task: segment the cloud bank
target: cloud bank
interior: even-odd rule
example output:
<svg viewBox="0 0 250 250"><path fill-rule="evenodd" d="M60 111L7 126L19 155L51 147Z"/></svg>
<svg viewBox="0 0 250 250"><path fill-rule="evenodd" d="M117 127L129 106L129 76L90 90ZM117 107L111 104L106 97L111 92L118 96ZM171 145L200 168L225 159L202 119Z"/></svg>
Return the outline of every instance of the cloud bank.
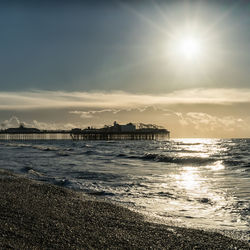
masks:
<svg viewBox="0 0 250 250"><path fill-rule="evenodd" d="M14 92L0 92L0 110L11 110L34 109L57 108L71 108L75 107L82 108L103 108L108 109L138 107L142 107L150 105L163 105L186 104L217 104L228 105L236 103L250 103L250 89L235 89L192 89L182 90L160 95L139 94L135 94L124 92L73 92L51 91Z"/></svg>
<svg viewBox="0 0 250 250"><path fill-rule="evenodd" d="M83 128L90 126L101 127L106 124L110 125L113 121L117 121L122 124L129 122L140 123L154 123L165 127L171 131L172 137L215 137L219 138L224 137L230 138L235 137L250 137L250 117L249 113L250 103L250 89L188 89L160 95L135 94L123 92L70 92L70 93L54 91L12 92L0 92L0 128L17 127L21 123L28 127L36 127L42 129L70 129L76 127Z"/></svg>

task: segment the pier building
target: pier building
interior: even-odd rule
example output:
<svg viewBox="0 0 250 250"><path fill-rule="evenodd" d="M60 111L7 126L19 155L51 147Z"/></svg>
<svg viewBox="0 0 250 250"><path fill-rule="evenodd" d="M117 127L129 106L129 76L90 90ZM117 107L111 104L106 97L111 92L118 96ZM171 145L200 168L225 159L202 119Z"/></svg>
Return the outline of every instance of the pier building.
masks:
<svg viewBox="0 0 250 250"><path fill-rule="evenodd" d="M92 128L82 129L84 130L78 129L73 129L71 132L71 136L73 140L162 140L170 138L170 133L167 129L154 125L146 124L139 124L137 129L135 124L129 123L125 125L121 125L116 122L115 121L113 126L105 126L99 129Z"/></svg>

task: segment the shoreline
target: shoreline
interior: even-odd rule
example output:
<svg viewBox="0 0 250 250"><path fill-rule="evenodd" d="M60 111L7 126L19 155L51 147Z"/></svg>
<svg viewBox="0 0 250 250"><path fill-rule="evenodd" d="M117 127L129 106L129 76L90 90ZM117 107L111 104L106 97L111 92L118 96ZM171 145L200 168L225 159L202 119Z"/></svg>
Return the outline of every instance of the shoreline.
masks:
<svg viewBox="0 0 250 250"><path fill-rule="evenodd" d="M5 170L0 169L0 249L53 249L79 249L120 248L145 249L149 248L174 249L191 249L195 248L204 249L250 249L250 245L248 243L230 238L219 233L211 232L195 229L184 228L154 223L146 221L142 215L125 208L106 201L102 201L86 194L51 184L37 181L29 179L21 175L15 174Z"/></svg>

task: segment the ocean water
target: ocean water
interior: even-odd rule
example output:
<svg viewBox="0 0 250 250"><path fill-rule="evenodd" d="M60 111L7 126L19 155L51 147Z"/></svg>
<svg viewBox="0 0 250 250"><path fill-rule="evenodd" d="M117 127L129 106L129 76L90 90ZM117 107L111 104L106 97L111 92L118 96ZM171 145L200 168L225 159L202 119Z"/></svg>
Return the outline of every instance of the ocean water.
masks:
<svg viewBox="0 0 250 250"><path fill-rule="evenodd" d="M237 238L248 240L250 229L250 139L172 139L167 141L73 141L69 140L33 141L0 141L0 164L1 168L24 174L31 178L82 191L110 200L144 213L161 222L181 226L225 232Z"/></svg>

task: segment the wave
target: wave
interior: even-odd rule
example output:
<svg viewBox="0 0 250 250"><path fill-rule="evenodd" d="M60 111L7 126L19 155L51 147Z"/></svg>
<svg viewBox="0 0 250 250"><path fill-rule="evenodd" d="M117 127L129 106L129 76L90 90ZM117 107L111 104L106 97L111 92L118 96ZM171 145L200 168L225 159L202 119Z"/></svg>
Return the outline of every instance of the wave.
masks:
<svg viewBox="0 0 250 250"><path fill-rule="evenodd" d="M212 199L211 201L209 198L204 197L202 198L197 199L198 202L205 204L213 205Z"/></svg>
<svg viewBox="0 0 250 250"><path fill-rule="evenodd" d="M116 156L122 158L135 159L149 161L164 162L168 163L181 164L189 164L193 165L206 164L213 163L219 160L213 157L204 157L186 156L188 157L173 156L161 154L153 153L146 153L142 156L128 155L121 153Z"/></svg>
<svg viewBox="0 0 250 250"><path fill-rule="evenodd" d="M29 166L22 168L21 171L22 172L26 173L30 175L38 178L40 177L44 177L44 174L38 171L31 167L27 167Z"/></svg>
<svg viewBox="0 0 250 250"><path fill-rule="evenodd" d="M88 191L90 190L86 191L86 192L88 195L101 196L114 196L115 194L111 192L101 191Z"/></svg>
<svg viewBox="0 0 250 250"><path fill-rule="evenodd" d="M238 166L236 167L241 166L245 166L243 165L247 163L246 162L242 160L226 160L222 161L225 162L223 163L229 166Z"/></svg>
<svg viewBox="0 0 250 250"><path fill-rule="evenodd" d="M159 196L165 197L173 199L177 199L177 198L173 193L167 192L159 192L157 193L158 195Z"/></svg>
<svg viewBox="0 0 250 250"><path fill-rule="evenodd" d="M125 154L121 153L116 156L118 157L129 157Z"/></svg>
<svg viewBox="0 0 250 250"><path fill-rule="evenodd" d="M11 147L16 147L21 149L22 148L30 148L37 149L43 151L59 151L59 148L50 146L42 145L37 145L25 143L6 143L3 145ZM72 150L71 148L67 148L66 151L70 151Z"/></svg>
<svg viewBox="0 0 250 250"><path fill-rule="evenodd" d="M9 147L15 147L19 148L26 147L32 147L32 145L31 144L19 143L3 143L1 144Z"/></svg>
<svg viewBox="0 0 250 250"><path fill-rule="evenodd" d="M97 152L93 150L88 150L84 152L83 153L83 154L88 155L92 155L97 154Z"/></svg>
<svg viewBox="0 0 250 250"><path fill-rule="evenodd" d="M163 162L179 164L189 164L193 165L206 164L211 163L216 161L216 159L211 157L207 158L201 157L180 157L170 156L159 154L151 153L147 153L140 157L143 160L155 161L159 162Z"/></svg>
<svg viewBox="0 0 250 250"><path fill-rule="evenodd" d="M28 167L23 167L21 170L21 172L27 173L29 171L33 169L34 168Z"/></svg>
<svg viewBox="0 0 250 250"><path fill-rule="evenodd" d="M58 151L57 154L58 156L62 156L65 157L70 156L70 154L66 152L62 151Z"/></svg>
<svg viewBox="0 0 250 250"><path fill-rule="evenodd" d="M74 149L72 148L66 148L63 150L68 151L74 151Z"/></svg>
<svg viewBox="0 0 250 250"><path fill-rule="evenodd" d="M59 149L55 147L44 146L42 145L36 145L32 146L32 148L37 149L44 151L58 151Z"/></svg>
<svg viewBox="0 0 250 250"><path fill-rule="evenodd" d="M106 173L102 173L87 171L81 171L77 172L71 172L71 174L75 175L75 178L78 179L95 180L107 181L111 181L115 179L121 179L121 176L116 174Z"/></svg>
<svg viewBox="0 0 250 250"><path fill-rule="evenodd" d="M180 142L175 143L178 145L189 146L191 146L200 145L204 143L196 142L190 143Z"/></svg>
<svg viewBox="0 0 250 250"><path fill-rule="evenodd" d="M204 153L204 151L194 150L180 149L172 149L171 152L176 153Z"/></svg>
<svg viewBox="0 0 250 250"><path fill-rule="evenodd" d="M58 186L64 187L68 187L72 184L70 180L66 179L58 179L54 178L52 182L54 184Z"/></svg>

